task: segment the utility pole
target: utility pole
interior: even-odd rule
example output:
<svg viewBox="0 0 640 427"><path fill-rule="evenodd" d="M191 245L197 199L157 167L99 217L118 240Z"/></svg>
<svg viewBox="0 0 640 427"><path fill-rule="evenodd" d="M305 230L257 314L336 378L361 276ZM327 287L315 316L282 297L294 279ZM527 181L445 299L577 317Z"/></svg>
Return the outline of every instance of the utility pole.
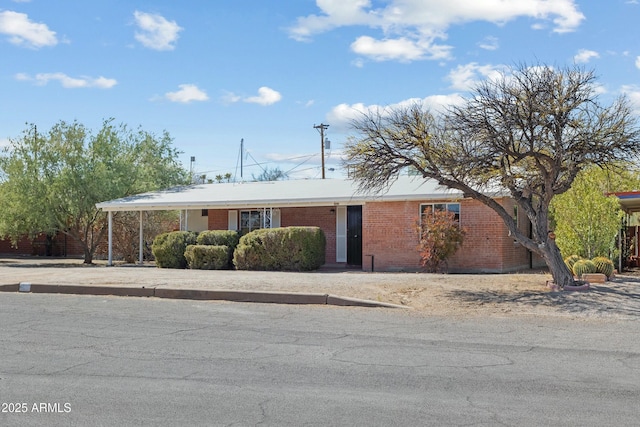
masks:
<svg viewBox="0 0 640 427"><path fill-rule="evenodd" d="M244 147L244 140L245 139L241 138L240 147L240 170L241 182L243 179L243 167Z"/></svg>
<svg viewBox="0 0 640 427"><path fill-rule="evenodd" d="M314 125L314 128L318 129L320 133L321 139L321 155L322 175L322 179L325 179L325 162L324 151L325 147L324 130L328 128L330 126L329 125L321 123L320 125Z"/></svg>

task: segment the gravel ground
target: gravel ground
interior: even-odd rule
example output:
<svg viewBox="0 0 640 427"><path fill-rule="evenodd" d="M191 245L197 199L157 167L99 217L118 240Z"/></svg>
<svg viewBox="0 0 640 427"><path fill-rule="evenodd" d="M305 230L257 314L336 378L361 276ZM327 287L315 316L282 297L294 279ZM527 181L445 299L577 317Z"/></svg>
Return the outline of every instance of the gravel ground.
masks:
<svg viewBox="0 0 640 427"><path fill-rule="evenodd" d="M132 286L164 288L217 289L324 293L409 306L411 315L462 316L478 316L497 315L504 316L527 315L584 318L640 320L640 274L634 272L617 276L609 282L592 284L590 290L573 292L551 291L545 284L552 277L544 272L534 272L507 274L439 274L417 273L370 273L347 270L332 270L304 273L276 272L180 270L160 269L152 265L139 266L123 264L108 268L103 260L93 265L84 265L77 259L35 258L0 258L0 284L13 284L18 283L117 286Z"/></svg>

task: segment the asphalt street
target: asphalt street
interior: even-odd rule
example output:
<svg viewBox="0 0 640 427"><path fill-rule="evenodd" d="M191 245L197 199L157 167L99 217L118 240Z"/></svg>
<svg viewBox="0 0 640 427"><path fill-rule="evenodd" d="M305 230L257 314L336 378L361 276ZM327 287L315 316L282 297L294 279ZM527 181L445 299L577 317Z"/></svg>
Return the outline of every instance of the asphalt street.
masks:
<svg viewBox="0 0 640 427"><path fill-rule="evenodd" d="M391 426L436 425L576 426L637 425L640 414L640 322L627 320L599 320L546 317L423 317L402 310L216 302L204 301L65 295L2 293L0 299L0 426L181 425L334 425Z"/></svg>

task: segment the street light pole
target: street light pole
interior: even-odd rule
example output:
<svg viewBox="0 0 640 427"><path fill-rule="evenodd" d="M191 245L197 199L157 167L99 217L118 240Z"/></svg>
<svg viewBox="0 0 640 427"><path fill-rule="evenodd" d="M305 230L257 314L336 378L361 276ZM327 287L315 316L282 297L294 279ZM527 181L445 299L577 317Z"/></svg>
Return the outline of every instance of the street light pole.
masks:
<svg viewBox="0 0 640 427"><path fill-rule="evenodd" d="M322 179L325 179L325 165L324 148L325 150L324 130L328 128L330 126L329 125L321 123L320 125L314 125L314 128L318 129L320 133L321 139L321 155L322 175Z"/></svg>

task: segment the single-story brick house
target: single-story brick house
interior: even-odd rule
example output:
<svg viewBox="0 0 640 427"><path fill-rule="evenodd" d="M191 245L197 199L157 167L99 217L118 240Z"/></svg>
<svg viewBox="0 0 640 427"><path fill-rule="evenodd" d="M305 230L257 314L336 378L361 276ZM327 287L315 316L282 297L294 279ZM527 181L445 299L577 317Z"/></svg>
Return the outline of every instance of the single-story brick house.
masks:
<svg viewBox="0 0 640 427"><path fill-rule="evenodd" d="M359 268L366 271L420 271L420 259L417 249L418 241L417 224L424 209L446 209L454 212L462 225L468 230L463 246L449 262L449 272L508 272L540 267L545 263L513 240L500 218L489 208L477 201L466 198L459 192L441 188L434 182L411 176L401 176L384 193L373 195L360 193L352 179L289 180L269 182L218 183L187 186L142 194L97 204L97 207L109 213L120 211L181 210L181 229L196 231L211 229L237 230L243 233L257 228L295 226L319 226L326 234L326 264ZM491 195L517 218L518 225L525 233L531 229L526 215L519 215L514 200L503 194ZM108 263L112 263L111 249Z"/></svg>

